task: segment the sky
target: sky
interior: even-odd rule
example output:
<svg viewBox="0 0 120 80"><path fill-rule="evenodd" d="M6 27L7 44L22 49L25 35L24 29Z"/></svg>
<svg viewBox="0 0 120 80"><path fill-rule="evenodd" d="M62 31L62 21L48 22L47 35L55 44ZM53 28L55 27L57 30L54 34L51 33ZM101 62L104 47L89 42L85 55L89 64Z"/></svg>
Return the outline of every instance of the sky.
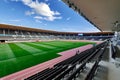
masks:
<svg viewBox="0 0 120 80"><path fill-rule="evenodd" d="M65 3L60 0L0 0L0 24L9 24L18 26L22 26L26 27L42 29L49 30L59 31L64 32L98 32L99 30L87 21L85 19L72 9L68 7Z"/></svg>

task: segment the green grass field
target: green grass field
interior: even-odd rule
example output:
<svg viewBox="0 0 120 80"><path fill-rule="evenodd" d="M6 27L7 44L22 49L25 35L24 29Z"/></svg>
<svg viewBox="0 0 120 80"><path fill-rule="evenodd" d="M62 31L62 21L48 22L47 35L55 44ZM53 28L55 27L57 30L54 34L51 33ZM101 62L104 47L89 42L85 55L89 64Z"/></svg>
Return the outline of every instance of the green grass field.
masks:
<svg viewBox="0 0 120 80"><path fill-rule="evenodd" d="M7 75L24 69L35 65L49 60L60 56L60 55L56 53L67 50L78 47L89 44L92 44L88 42L76 42L60 41L50 41L48 42L26 42L16 43L0 44L0 77L6 76Z"/></svg>

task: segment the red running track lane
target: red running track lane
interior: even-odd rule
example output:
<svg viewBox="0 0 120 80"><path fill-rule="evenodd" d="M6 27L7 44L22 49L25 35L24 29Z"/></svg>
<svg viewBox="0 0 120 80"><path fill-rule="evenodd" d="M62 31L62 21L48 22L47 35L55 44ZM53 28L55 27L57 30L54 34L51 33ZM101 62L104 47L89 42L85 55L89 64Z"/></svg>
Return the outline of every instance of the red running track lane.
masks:
<svg viewBox="0 0 120 80"><path fill-rule="evenodd" d="M26 78L39 72L47 68L53 67L54 65L72 56L76 54L76 51L80 50L79 51L81 52L92 47L92 45L91 44L77 48L73 49L58 53L58 54L63 55L59 57L48 61L37 65L26 69L24 70L22 70L18 72L12 74L4 77L0 79L1 80L22 80Z"/></svg>

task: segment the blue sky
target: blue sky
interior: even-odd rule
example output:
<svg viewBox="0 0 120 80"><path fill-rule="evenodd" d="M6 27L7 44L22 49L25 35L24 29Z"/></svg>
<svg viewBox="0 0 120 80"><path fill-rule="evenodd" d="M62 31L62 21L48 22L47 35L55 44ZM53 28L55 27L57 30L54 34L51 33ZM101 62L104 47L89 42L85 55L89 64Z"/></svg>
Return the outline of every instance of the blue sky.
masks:
<svg viewBox="0 0 120 80"><path fill-rule="evenodd" d="M72 32L95 32L100 31L92 25L82 17L76 12L70 8L60 0L0 0L0 23L2 24L6 24L19 25L27 27L43 29L59 31Z"/></svg>

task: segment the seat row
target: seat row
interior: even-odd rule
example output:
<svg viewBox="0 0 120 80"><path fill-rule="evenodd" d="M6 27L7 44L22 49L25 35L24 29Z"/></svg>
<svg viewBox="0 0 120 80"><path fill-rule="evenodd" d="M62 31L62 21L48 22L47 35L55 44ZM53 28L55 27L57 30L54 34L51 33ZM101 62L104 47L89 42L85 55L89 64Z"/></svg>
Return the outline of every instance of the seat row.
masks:
<svg viewBox="0 0 120 80"><path fill-rule="evenodd" d="M87 63L94 59L95 57L96 61L96 64L100 61L103 55L105 48L107 44L107 41L106 41L102 43L93 47L92 48L87 50L80 53L78 53L75 55L53 66L55 67L51 68L48 68L36 74L25 79L26 80L59 80L63 79L67 76L66 80L71 80L75 78L76 76L76 74L80 73L84 68L86 66L86 62ZM77 69L76 66L79 65L79 66ZM92 71L90 73L95 69L92 70L91 68Z"/></svg>

